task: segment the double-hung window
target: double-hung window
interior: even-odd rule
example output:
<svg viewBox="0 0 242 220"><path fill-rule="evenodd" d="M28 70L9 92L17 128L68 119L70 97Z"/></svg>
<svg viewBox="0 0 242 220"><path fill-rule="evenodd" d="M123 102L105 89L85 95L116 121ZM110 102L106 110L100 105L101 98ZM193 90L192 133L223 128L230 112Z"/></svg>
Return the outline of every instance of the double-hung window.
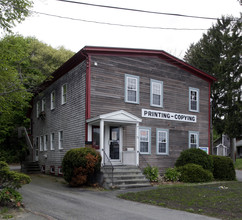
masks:
<svg viewBox="0 0 242 220"><path fill-rule="evenodd" d="M136 76L125 74L125 102L139 104L139 78L140 77Z"/></svg>
<svg viewBox="0 0 242 220"><path fill-rule="evenodd" d="M62 85L61 92L61 103L62 105L66 103L67 101L67 84L63 84L65 85Z"/></svg>
<svg viewBox="0 0 242 220"><path fill-rule="evenodd" d="M41 110L40 106L41 108L40 103L40 101L38 101L36 105L36 110L37 118L38 118Z"/></svg>
<svg viewBox="0 0 242 220"><path fill-rule="evenodd" d="M44 146L43 148L44 144L44 137L42 135L40 138L40 151L43 151Z"/></svg>
<svg viewBox="0 0 242 220"><path fill-rule="evenodd" d="M189 148L198 148L199 146L199 132L189 131Z"/></svg>
<svg viewBox="0 0 242 220"><path fill-rule="evenodd" d="M58 145L59 149L63 149L63 131L59 131L59 136Z"/></svg>
<svg viewBox="0 0 242 220"><path fill-rule="evenodd" d="M54 150L54 147L55 135L54 133L51 133L50 138L50 150Z"/></svg>
<svg viewBox="0 0 242 220"><path fill-rule="evenodd" d="M52 91L51 94L51 110L55 109L55 91Z"/></svg>
<svg viewBox="0 0 242 220"><path fill-rule="evenodd" d="M199 112L199 89L193 88L190 87L189 90L189 111L198 112Z"/></svg>
<svg viewBox="0 0 242 220"><path fill-rule="evenodd" d="M46 98L43 98L42 100L42 104L41 111L44 112L46 108Z"/></svg>
<svg viewBox="0 0 242 220"><path fill-rule="evenodd" d="M150 147L151 149L151 130L150 128L142 127L139 130L140 146L140 153L145 154L150 154L151 152Z"/></svg>
<svg viewBox="0 0 242 220"><path fill-rule="evenodd" d="M163 107L163 82L161 81L159 81L151 79L150 82L150 105L152 106L159 107Z"/></svg>
<svg viewBox="0 0 242 220"><path fill-rule="evenodd" d="M44 151L47 151L47 147L48 139L48 135L45 135L44 138Z"/></svg>
<svg viewBox="0 0 242 220"><path fill-rule="evenodd" d="M156 131L156 144L157 154L162 155L168 155L169 153L169 130L165 129L161 129L157 128Z"/></svg>

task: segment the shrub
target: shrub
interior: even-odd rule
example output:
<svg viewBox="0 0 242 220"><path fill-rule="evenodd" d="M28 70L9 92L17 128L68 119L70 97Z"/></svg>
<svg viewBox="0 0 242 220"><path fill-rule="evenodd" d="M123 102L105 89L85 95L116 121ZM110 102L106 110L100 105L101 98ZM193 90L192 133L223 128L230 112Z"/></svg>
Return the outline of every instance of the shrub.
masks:
<svg viewBox="0 0 242 220"><path fill-rule="evenodd" d="M0 190L0 205L3 206L10 206L19 207L21 206L22 198L21 194L14 189L10 188L5 188L2 190Z"/></svg>
<svg viewBox="0 0 242 220"><path fill-rule="evenodd" d="M164 175L165 181L170 181L175 182L179 181L179 179L181 175L181 173L175 168L168 168L165 173Z"/></svg>
<svg viewBox="0 0 242 220"><path fill-rule="evenodd" d="M210 171L213 172L213 161L211 157L205 152L199 149L196 149L192 148L187 150L182 151L180 155L175 164L176 167L184 166L185 165L191 163L195 164L200 165L205 169Z"/></svg>
<svg viewBox="0 0 242 220"><path fill-rule="evenodd" d="M206 182L211 181L213 180L213 176L211 172L208 170L203 169L202 166L195 164L187 164L184 166L182 166L178 168L178 171L182 173L181 174L180 180L184 182L190 182L188 183L199 182Z"/></svg>
<svg viewBox="0 0 242 220"><path fill-rule="evenodd" d="M101 161L101 157L100 155L95 149L87 147L82 147L84 148L78 148L69 150L65 155L62 162L62 168L64 176L64 179L72 186L77 186L82 185L88 183L92 176L96 173L100 171Z"/></svg>
<svg viewBox="0 0 242 220"><path fill-rule="evenodd" d="M3 188L8 188L17 189L21 188L22 185L30 183L31 180L29 176L25 174L16 172L14 171L10 171L9 167L5 162L1 161L0 162L0 186Z"/></svg>
<svg viewBox="0 0 242 220"><path fill-rule="evenodd" d="M148 167L145 167L143 172L147 179L148 179L152 182L156 182L158 181L159 173L158 168L156 167L146 166Z"/></svg>
<svg viewBox="0 0 242 220"><path fill-rule="evenodd" d="M212 155L214 156L210 156L213 160L214 168L213 175L215 179L220 180L235 180L236 176L235 172L235 168L233 162L231 158L222 156L216 156Z"/></svg>

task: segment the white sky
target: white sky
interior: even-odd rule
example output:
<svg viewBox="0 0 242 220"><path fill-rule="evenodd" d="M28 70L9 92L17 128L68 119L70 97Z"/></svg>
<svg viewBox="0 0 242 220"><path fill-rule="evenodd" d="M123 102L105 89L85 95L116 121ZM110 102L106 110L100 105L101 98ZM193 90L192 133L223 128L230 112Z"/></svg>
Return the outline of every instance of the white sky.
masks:
<svg viewBox="0 0 242 220"><path fill-rule="evenodd" d="M37 39L54 47L62 46L75 52L87 45L92 46L103 46L132 48L155 49L164 50L180 58L182 58L191 43L198 41L206 31L190 31L160 30L114 26L97 24L58 18L42 15L34 14L15 27L13 31L24 36L35 36ZM165 27L209 29L216 20L209 20L150 14L109 9L61 2L56 0L34 0L34 6L33 11L81 19L105 22L143 26ZM190 15L219 18L223 15L231 15L239 17L242 7L237 0L142 0L82 0L88 3L108 5L129 8L170 13L176 13Z"/></svg>

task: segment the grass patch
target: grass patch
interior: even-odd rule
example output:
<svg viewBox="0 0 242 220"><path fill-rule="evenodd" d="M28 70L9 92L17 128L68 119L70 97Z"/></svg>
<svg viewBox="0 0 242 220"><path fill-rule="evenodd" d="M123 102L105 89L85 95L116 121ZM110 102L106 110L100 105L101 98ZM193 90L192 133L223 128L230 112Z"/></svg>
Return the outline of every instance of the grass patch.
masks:
<svg viewBox="0 0 242 220"><path fill-rule="evenodd" d="M153 190L131 193L122 194L118 196L120 198L164 207L175 209L182 210L194 213L202 214L217 217L223 219L242 219L242 190L242 182L224 182L212 184L189 184L170 186L163 186Z"/></svg>
<svg viewBox="0 0 242 220"><path fill-rule="evenodd" d="M238 159L236 159L235 165L235 169L240 170L242 170L242 158Z"/></svg>

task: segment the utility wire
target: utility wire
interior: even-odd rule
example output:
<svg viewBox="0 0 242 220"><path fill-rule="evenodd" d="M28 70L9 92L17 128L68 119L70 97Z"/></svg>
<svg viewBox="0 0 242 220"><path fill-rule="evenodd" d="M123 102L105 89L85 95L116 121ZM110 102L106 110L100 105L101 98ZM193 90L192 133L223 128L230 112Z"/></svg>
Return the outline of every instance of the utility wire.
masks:
<svg viewBox="0 0 242 220"><path fill-rule="evenodd" d="M145 26L132 25L124 24L113 23L97 21L83 19L67 17L63 16L50 14L41 12L33 11L31 11L35 13L44 15L49 16L55 17L63 19L67 19L72 20L85 22L99 24L107 25L118 26L124 27L137 28L154 29L171 30L188 31L200 31L209 30L207 29L186 28L182 28L168 27L163 27Z"/></svg>
<svg viewBox="0 0 242 220"><path fill-rule="evenodd" d="M69 0L56 0L62 2L69 3L80 4L90 6L106 8L112 9L123 10L137 12L147 13L154 14L164 15L175 16L191 18L201 19L216 20L220 20L222 19L211 17L195 16L182 14L172 13L168 13L153 11L143 10L137 9L127 8L112 6L96 4L82 2L78 2Z"/></svg>

